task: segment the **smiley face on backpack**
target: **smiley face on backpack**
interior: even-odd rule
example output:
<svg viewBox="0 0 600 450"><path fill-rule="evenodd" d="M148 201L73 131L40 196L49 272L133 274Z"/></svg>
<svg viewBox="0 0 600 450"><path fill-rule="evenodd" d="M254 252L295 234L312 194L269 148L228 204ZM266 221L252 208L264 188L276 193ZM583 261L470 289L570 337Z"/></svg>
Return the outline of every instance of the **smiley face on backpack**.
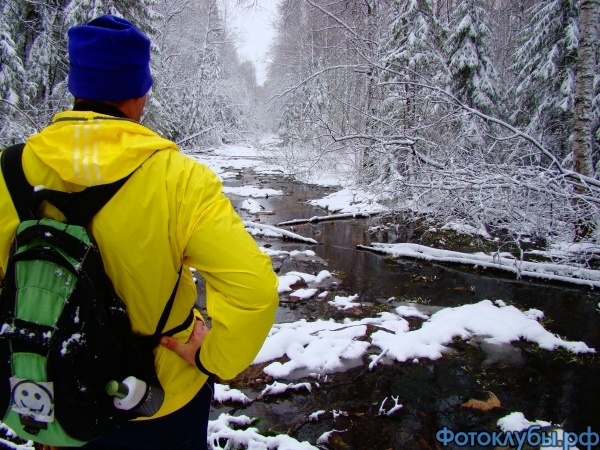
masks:
<svg viewBox="0 0 600 450"><path fill-rule="evenodd" d="M12 378L11 380L12 408L15 412L32 417L38 421L45 422L52 422L53 418L54 406L53 391L51 383L35 382L31 380Z"/></svg>

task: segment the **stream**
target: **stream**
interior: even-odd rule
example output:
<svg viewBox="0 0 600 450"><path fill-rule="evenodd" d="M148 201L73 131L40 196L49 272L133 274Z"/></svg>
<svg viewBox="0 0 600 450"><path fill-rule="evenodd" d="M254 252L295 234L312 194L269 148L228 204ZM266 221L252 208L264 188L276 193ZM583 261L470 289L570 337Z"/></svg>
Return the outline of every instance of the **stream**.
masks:
<svg viewBox="0 0 600 450"><path fill-rule="evenodd" d="M454 352L434 361L423 359L416 363L389 363L368 371L368 362L320 380L309 378L294 381L318 382L318 388L259 399L246 405L212 403L211 420L226 412L258 418L254 425L264 435L288 434L296 439L317 446L317 439L325 433L335 430L320 448L339 449L417 449L442 448L435 435L445 427L454 432L498 432L497 420L513 412L522 412L529 421L546 420L579 434L589 428L600 433L599 393L600 365L595 355L576 356L565 351L549 352L523 341L503 346L474 345L457 339L452 345ZM257 238L259 245L281 250L313 250L317 257L310 261L274 260L274 267L280 276L292 270L315 274L324 269L334 273L339 282L334 288L342 295L360 294L361 302L368 302L373 307L351 312L335 310L314 299L289 303L282 294L277 323L332 318L339 320L371 316L407 302L418 302L432 310L498 299L524 310L536 308L544 312L546 329L568 340L582 341L594 349L600 349L599 312L600 295L590 288L532 280L518 280L512 275L405 259L393 262L381 255L356 249L357 244L367 245L373 242L409 242L416 237L409 228L374 232L368 230L380 224L380 218L341 220L279 227L316 240L320 243L313 245L277 239ZM232 202L244 220L274 225L284 221L327 215L326 210L306 204L308 200L322 198L333 189L298 183L282 176L257 174L244 170L237 179L224 181L225 186L259 186L283 191L284 195L255 199L272 215L255 215L238 209L244 198L230 195ZM271 380L261 372L263 365L252 366L229 384L254 399ZM500 404L490 410L460 406L470 399L487 400L493 394ZM396 397L403 407L392 415L380 414L382 399ZM309 420L309 415L324 410L318 421ZM468 448L491 448L487 446L467 445ZM452 442L447 448L460 448Z"/></svg>

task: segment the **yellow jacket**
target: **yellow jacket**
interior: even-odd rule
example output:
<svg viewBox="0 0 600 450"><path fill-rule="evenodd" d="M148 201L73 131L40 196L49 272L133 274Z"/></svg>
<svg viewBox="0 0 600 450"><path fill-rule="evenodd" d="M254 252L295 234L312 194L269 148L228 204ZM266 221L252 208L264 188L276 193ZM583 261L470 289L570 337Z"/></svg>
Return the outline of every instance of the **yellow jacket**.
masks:
<svg viewBox="0 0 600 450"><path fill-rule="evenodd" d="M107 272L120 296L127 306L135 332L151 335L176 282L178 271L183 261L184 267L174 306L165 329L170 329L184 322L198 295L189 267L196 268L206 281L206 304L212 327L201 348L200 361L206 369L224 379L233 378L250 364L262 345L273 323L278 300L276 275L272 271L270 258L261 252L222 192L222 184L210 169L180 153L175 144L136 122L91 112L67 111L55 115L50 125L27 140L23 155L24 170L30 185L65 191L79 191L88 186L109 183L134 172L124 186L92 220L90 228L98 243ZM206 375L171 351L159 346L155 351L157 374L166 393L164 405L154 417L159 417L177 410L191 400L207 379ZM9 249L19 221L3 178L0 173L0 279L6 271ZM63 220L64 216L46 202L43 206L43 215ZM174 337L186 343L194 324Z"/></svg>

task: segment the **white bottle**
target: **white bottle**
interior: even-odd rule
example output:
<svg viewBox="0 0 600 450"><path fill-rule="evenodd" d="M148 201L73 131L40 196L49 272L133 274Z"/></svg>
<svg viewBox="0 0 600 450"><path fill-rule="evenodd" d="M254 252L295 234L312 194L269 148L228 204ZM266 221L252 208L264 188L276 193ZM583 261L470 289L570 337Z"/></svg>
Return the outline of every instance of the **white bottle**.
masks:
<svg viewBox="0 0 600 450"><path fill-rule="evenodd" d="M143 381L129 375L123 382L111 381L106 385L106 390L109 395L114 396L114 404L116 408L123 410L130 410L138 406L146 394L147 388L147 384Z"/></svg>

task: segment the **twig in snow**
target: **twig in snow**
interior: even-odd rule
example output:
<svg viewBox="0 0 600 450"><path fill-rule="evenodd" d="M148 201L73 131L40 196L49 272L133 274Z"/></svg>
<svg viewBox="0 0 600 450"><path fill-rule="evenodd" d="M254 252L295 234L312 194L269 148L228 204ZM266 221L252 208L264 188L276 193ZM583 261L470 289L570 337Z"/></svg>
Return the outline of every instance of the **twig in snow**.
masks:
<svg viewBox="0 0 600 450"><path fill-rule="evenodd" d="M385 357L388 352L388 349L385 349L369 364L368 369L368 370L372 370L378 363L382 359Z"/></svg>
<svg viewBox="0 0 600 450"><path fill-rule="evenodd" d="M395 404L390 410L386 411L384 408L384 406L387 401L389 397L386 397L383 401L379 409L378 415L385 415L389 416L393 414L395 412L403 408L403 405L399 403L399 396L392 396L392 400L393 400Z"/></svg>

